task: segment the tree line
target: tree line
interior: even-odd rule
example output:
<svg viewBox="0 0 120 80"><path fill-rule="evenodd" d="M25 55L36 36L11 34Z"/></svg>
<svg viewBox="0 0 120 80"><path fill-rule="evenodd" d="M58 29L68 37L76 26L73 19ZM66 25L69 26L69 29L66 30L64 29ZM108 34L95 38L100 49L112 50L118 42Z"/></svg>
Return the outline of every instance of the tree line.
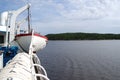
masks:
<svg viewBox="0 0 120 80"><path fill-rule="evenodd" d="M47 36L49 40L107 40L116 39L120 39L120 34L106 34L92 33L60 33L58 34L49 34L45 35Z"/></svg>

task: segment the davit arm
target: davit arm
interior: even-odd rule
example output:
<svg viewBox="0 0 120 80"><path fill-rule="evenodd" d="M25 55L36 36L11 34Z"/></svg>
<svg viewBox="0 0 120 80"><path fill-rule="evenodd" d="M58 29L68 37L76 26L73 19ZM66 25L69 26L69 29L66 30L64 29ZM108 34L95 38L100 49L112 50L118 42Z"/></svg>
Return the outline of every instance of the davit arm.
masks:
<svg viewBox="0 0 120 80"><path fill-rule="evenodd" d="M15 33L16 29L16 24L15 26L16 22L16 18L23 12L29 8L30 8L31 4L27 4L27 5L17 10L13 11L12 11L9 13L10 17L9 21L10 31L10 37L9 41L10 43L13 39L14 40Z"/></svg>

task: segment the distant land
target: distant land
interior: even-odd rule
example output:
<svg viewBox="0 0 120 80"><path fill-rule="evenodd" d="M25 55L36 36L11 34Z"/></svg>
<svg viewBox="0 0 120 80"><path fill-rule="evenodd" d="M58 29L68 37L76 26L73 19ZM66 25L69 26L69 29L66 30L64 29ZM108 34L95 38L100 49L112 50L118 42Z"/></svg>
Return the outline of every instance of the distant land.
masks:
<svg viewBox="0 0 120 80"><path fill-rule="evenodd" d="M78 32L80 33L65 33L53 34L49 34L45 35L47 36L49 40L114 40L112 39L119 40L120 38L120 34L107 34L93 33L84 33Z"/></svg>

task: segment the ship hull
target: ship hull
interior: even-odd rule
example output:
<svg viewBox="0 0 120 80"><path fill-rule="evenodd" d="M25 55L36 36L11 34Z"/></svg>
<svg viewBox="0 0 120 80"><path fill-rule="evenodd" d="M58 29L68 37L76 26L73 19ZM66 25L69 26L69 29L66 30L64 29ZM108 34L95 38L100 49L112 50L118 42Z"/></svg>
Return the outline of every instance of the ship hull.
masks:
<svg viewBox="0 0 120 80"><path fill-rule="evenodd" d="M25 52L29 52L29 47L32 41L33 52L34 51L35 52L39 50L42 50L46 45L48 39L47 38L47 37L39 35L41 34L35 33L32 35L32 33L27 33L29 34L20 34L16 35L15 39L16 41L19 45Z"/></svg>

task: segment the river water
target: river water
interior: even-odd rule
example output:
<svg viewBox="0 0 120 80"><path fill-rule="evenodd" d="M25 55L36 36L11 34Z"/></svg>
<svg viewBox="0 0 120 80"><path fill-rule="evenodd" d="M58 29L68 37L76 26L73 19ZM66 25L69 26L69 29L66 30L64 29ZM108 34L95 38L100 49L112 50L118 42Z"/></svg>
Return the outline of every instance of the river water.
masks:
<svg viewBox="0 0 120 80"><path fill-rule="evenodd" d="M48 75L48 77L52 80L120 80L120 40L90 40L92 41L87 40L85 41L49 41L45 49L44 49L38 53L38 55L41 60L42 65L44 66L47 71Z"/></svg>

